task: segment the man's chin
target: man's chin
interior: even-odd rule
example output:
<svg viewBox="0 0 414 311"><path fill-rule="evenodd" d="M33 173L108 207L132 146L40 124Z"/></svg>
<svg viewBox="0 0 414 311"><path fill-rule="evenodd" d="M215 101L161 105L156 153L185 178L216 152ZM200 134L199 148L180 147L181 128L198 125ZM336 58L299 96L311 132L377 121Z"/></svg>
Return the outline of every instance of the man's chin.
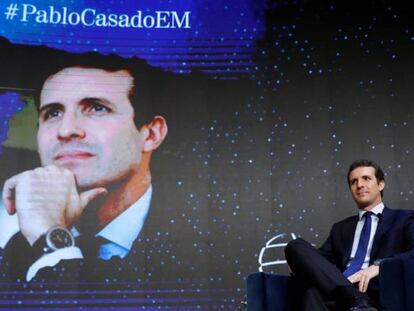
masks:
<svg viewBox="0 0 414 311"><path fill-rule="evenodd" d="M92 172L86 172L83 170L82 172L78 171L73 171L76 181L76 183L79 189L84 191L100 187L106 188L109 191L120 186L121 184L125 182L126 177L121 175L122 176L114 176L106 174L97 175Z"/></svg>
<svg viewBox="0 0 414 311"><path fill-rule="evenodd" d="M371 205L372 203L371 201L359 200L355 200L358 206L358 208L362 210Z"/></svg>
<svg viewBox="0 0 414 311"><path fill-rule="evenodd" d="M122 180L115 180L99 178L91 178L91 175L87 178L81 175L79 176L75 174L76 182L77 186L81 191L85 191L101 187L105 188L109 191L115 187L116 188L121 182L122 184Z"/></svg>
<svg viewBox="0 0 414 311"><path fill-rule="evenodd" d="M104 187L103 183L98 181L96 178L92 178L93 174L87 174L81 173L83 174L77 173L75 170L74 174L78 188L82 190L88 190L99 187Z"/></svg>

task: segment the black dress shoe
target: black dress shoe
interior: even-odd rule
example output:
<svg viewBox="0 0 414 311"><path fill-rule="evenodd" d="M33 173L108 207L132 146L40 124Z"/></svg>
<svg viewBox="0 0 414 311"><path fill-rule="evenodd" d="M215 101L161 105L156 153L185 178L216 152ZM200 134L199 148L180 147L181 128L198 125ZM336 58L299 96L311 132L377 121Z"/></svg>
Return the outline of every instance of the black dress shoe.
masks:
<svg viewBox="0 0 414 311"><path fill-rule="evenodd" d="M372 306L368 298L364 295L364 296L359 297L355 300L354 304L350 307L349 311L378 311L378 309Z"/></svg>

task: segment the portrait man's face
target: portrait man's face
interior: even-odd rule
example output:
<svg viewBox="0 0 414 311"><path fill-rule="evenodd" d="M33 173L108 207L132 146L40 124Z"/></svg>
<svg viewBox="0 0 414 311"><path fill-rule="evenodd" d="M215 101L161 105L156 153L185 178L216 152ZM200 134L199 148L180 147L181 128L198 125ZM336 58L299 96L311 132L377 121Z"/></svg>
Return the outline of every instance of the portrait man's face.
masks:
<svg viewBox="0 0 414 311"><path fill-rule="evenodd" d="M40 99L39 126L37 135L39 155L43 166L54 164L69 169L74 173L78 186L86 188L106 185L126 178L137 170L141 161L144 144L144 137L134 124L134 110L128 97L128 93L132 86L133 78L126 70L111 72L99 69L71 67L62 70L48 78L45 82L41 91Z"/></svg>
<svg viewBox="0 0 414 311"><path fill-rule="evenodd" d="M384 188L385 184L384 181L378 181L375 175L375 167L358 167L351 171L349 178L349 183L351 192L353 197L359 208L364 208L373 204L379 204L381 201L381 192Z"/></svg>

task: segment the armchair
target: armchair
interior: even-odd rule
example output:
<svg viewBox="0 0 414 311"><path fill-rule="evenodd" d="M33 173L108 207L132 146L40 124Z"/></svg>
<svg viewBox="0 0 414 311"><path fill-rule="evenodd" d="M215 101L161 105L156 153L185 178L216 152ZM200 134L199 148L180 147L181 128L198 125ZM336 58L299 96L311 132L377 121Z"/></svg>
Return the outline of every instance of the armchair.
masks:
<svg viewBox="0 0 414 311"><path fill-rule="evenodd" d="M389 259L381 262L380 267L380 298L381 310L386 311L410 311L414 310L414 259ZM258 272L249 275L246 280L247 300L247 305L248 311L287 311L289 307L289 301L288 297L289 293L289 276L285 275L280 275Z"/></svg>

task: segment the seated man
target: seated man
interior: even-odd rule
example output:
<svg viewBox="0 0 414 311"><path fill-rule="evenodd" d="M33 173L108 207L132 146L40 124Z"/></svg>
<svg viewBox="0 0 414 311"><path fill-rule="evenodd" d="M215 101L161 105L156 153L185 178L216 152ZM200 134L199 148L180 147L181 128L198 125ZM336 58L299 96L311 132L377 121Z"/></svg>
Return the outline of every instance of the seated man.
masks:
<svg viewBox="0 0 414 311"><path fill-rule="evenodd" d="M393 257L408 258L414 258L414 215L412 211L402 210L394 210L384 206L382 199L385 184L383 171L376 163L366 160L360 160L351 164L347 177L350 190L359 210L357 215L348 218L333 225L329 237L318 250L302 239L297 239L290 242L285 249L286 258L290 268L294 275L293 281L304 298L295 300L300 302L300 306L295 307L301 310L363 310L377 310L379 303L379 288L378 284L379 264L382 260Z"/></svg>

